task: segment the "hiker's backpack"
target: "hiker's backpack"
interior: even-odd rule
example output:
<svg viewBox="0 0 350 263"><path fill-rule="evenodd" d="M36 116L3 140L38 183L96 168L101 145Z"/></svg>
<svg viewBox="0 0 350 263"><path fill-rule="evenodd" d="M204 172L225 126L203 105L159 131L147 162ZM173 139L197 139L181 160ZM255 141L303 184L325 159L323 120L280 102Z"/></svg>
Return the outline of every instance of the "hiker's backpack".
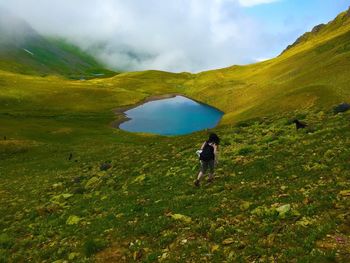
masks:
<svg viewBox="0 0 350 263"><path fill-rule="evenodd" d="M215 158L214 151L214 147L208 144L210 143L206 142L200 155L200 158L199 159L203 161L207 161L214 160Z"/></svg>

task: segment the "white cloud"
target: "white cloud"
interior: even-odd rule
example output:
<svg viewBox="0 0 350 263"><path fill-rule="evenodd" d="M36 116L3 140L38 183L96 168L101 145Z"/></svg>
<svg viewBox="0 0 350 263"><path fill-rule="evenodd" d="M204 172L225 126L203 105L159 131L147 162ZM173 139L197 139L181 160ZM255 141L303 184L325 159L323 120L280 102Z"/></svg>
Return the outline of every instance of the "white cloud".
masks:
<svg viewBox="0 0 350 263"><path fill-rule="evenodd" d="M73 0L0 0L0 4L27 21L42 34L62 36L92 52L99 58L116 69L135 70L155 69L179 72L184 71L198 72L204 70L254 62L254 58L270 56L276 47L274 39L261 24L244 14L241 4L245 5L260 2L271 2L272 0L249 1L245 0L155 0Z"/></svg>
<svg viewBox="0 0 350 263"><path fill-rule="evenodd" d="M260 58L256 58L255 61L257 62L261 62L266 61L271 59L272 58L262 57Z"/></svg>
<svg viewBox="0 0 350 263"><path fill-rule="evenodd" d="M242 6L249 7L262 4L267 4L279 1L280 0L239 0L239 2Z"/></svg>

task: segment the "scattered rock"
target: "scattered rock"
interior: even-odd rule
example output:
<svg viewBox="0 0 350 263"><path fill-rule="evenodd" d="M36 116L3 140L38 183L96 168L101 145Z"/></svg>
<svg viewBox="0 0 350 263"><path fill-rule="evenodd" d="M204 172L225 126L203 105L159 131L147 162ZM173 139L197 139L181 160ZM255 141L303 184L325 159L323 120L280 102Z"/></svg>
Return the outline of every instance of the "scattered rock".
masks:
<svg viewBox="0 0 350 263"><path fill-rule="evenodd" d="M69 216L69 217L66 222L66 224L71 225L73 225L78 224L81 219L80 217L73 215Z"/></svg>
<svg viewBox="0 0 350 263"><path fill-rule="evenodd" d="M92 188L96 186L100 183L100 179L97 177L91 177L93 178L89 179L85 186L85 188Z"/></svg>
<svg viewBox="0 0 350 263"><path fill-rule="evenodd" d="M147 175L143 174L141 175L136 177L133 181L133 183L141 183L145 180L146 176Z"/></svg>
<svg viewBox="0 0 350 263"><path fill-rule="evenodd" d="M344 196L350 196L350 190L342 190L344 191L340 191L339 194L339 195Z"/></svg>
<svg viewBox="0 0 350 263"><path fill-rule="evenodd" d="M228 238L222 241L223 246L224 245L228 245L234 243L234 239L232 238Z"/></svg>
<svg viewBox="0 0 350 263"><path fill-rule="evenodd" d="M77 256L78 258L80 254L75 252L73 252L69 254L68 258L69 260L73 260L77 258Z"/></svg>
<svg viewBox="0 0 350 263"><path fill-rule="evenodd" d="M350 108L350 104L343 102L345 103L338 104L340 105L335 106L333 110L335 114L336 114L348 111Z"/></svg>
<svg viewBox="0 0 350 263"><path fill-rule="evenodd" d="M297 220L296 225L303 226L301 227L306 227L314 223L314 220L308 217L303 217L298 221Z"/></svg>
<svg viewBox="0 0 350 263"><path fill-rule="evenodd" d="M104 163L100 165L100 169L101 171L105 171L109 170L112 166L110 163Z"/></svg>
<svg viewBox="0 0 350 263"><path fill-rule="evenodd" d="M287 205L283 205L277 208L276 209L276 210L279 214L279 216L284 217L282 216L286 216L284 215L291 210L291 205L289 204L285 204Z"/></svg>
<svg viewBox="0 0 350 263"><path fill-rule="evenodd" d="M143 253L144 254L142 249L138 249L140 250L134 252L133 255L133 259L136 261L142 260L140 259L143 257Z"/></svg>
<svg viewBox="0 0 350 263"><path fill-rule="evenodd" d="M192 221L190 217L180 214L174 214L170 216L175 220L181 221L185 223L191 223L191 221Z"/></svg>
<svg viewBox="0 0 350 263"><path fill-rule="evenodd" d="M214 244L216 245L212 245L210 249L211 253L215 253L214 252L219 250L219 245Z"/></svg>
<svg viewBox="0 0 350 263"><path fill-rule="evenodd" d="M247 201L242 201L240 205L240 209L243 211L245 211L249 209L252 203Z"/></svg>
<svg viewBox="0 0 350 263"><path fill-rule="evenodd" d="M306 128L307 126L308 125L304 122L302 122L297 119L296 119L292 121L294 122L292 123L295 123L296 127L297 130Z"/></svg>
<svg viewBox="0 0 350 263"><path fill-rule="evenodd" d="M54 190L58 190L63 189L63 183L61 182L57 183L56 183L52 185L52 187Z"/></svg>

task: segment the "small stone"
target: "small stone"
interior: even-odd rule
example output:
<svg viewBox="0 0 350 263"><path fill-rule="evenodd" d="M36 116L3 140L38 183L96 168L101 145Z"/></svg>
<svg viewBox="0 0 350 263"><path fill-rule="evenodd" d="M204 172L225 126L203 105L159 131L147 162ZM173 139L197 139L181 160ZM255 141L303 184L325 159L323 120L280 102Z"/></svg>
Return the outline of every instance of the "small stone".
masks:
<svg viewBox="0 0 350 263"><path fill-rule="evenodd" d="M104 163L100 165L100 169L101 171L105 171L109 170L112 166L110 163Z"/></svg>
<svg viewBox="0 0 350 263"><path fill-rule="evenodd" d="M335 114L340 113L342 113L348 111L350 108L350 104L343 102L345 103L342 103L336 106L336 108L335 106L333 110Z"/></svg>
<svg viewBox="0 0 350 263"><path fill-rule="evenodd" d="M228 238L222 241L223 246L224 245L228 245L234 243L234 239L232 238Z"/></svg>
<svg viewBox="0 0 350 263"><path fill-rule="evenodd" d="M289 204L285 204L287 205L283 205L277 208L276 210L279 214L279 216L283 217L285 214L291 210L291 205Z"/></svg>

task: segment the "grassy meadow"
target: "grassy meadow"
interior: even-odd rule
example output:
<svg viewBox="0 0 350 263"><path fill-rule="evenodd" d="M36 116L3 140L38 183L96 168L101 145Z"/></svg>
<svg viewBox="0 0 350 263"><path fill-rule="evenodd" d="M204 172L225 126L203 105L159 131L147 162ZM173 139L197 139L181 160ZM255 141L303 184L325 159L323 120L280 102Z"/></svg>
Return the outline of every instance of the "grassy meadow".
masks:
<svg viewBox="0 0 350 263"><path fill-rule="evenodd" d="M196 74L153 71L122 73L110 78L72 81L60 76L41 77L0 71L0 262L288 262L350 262L350 171L349 162L350 146L349 113L333 114L333 106L349 99L350 37L349 25L345 12L323 29L274 59L249 66L238 66ZM133 105L150 97L166 94L182 94L214 106L225 112L222 122L215 130L222 139L219 162L214 183L208 184L204 181L199 189L192 185L200 166L195 153L209 133L204 131L184 136L168 137L145 134L134 134L112 128L111 123L124 117L114 114L113 110ZM291 121L294 117L309 123L308 129L297 131ZM101 164L110 164L109 170L101 171Z"/></svg>

